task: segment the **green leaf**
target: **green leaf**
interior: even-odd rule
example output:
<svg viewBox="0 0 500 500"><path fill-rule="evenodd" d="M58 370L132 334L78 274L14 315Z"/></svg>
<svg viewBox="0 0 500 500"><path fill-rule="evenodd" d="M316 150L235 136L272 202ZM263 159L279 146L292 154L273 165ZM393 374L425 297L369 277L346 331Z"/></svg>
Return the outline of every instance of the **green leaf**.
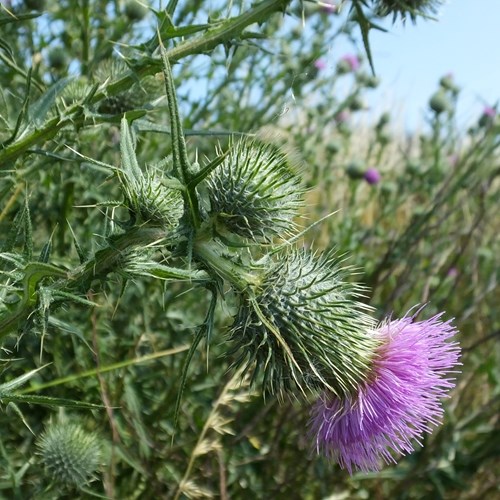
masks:
<svg viewBox="0 0 500 500"><path fill-rule="evenodd" d="M132 179L139 181L143 176L142 170L140 169L135 152L135 144L127 120L124 116L121 121L121 142L120 146L121 152L121 163L123 171Z"/></svg>
<svg viewBox="0 0 500 500"><path fill-rule="evenodd" d="M36 18L41 16L43 12L32 12L30 13L17 13L14 15L0 15L0 27L9 24Z"/></svg>
<svg viewBox="0 0 500 500"><path fill-rule="evenodd" d="M27 382L37 373L48 365L47 364L24 374L6 383L0 385L0 398L18 388L23 385Z"/></svg>
<svg viewBox="0 0 500 500"><path fill-rule="evenodd" d="M1 394L0 399L3 403L8 402L22 403L37 404L50 407L65 407L81 409L101 409L105 406L68 399L36 395L27 395L5 394Z"/></svg>
<svg viewBox="0 0 500 500"><path fill-rule="evenodd" d="M36 128L41 126L45 120L48 112L54 104L56 99L73 79L70 77L60 79L46 91L31 107L29 111L29 117L30 121L28 129L34 126Z"/></svg>
<svg viewBox="0 0 500 500"><path fill-rule="evenodd" d="M191 178L188 184L188 188L194 188L200 183L226 159L230 152L228 149L227 151L215 159L213 160L200 171Z"/></svg>

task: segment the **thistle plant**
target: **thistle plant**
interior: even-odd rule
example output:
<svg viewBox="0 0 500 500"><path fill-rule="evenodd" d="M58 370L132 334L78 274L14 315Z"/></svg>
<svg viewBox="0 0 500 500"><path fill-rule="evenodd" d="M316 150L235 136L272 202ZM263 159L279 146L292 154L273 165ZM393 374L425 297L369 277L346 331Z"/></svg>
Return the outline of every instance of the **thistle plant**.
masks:
<svg viewBox="0 0 500 500"><path fill-rule="evenodd" d="M416 498L440 495L444 483L460 488L468 473L477 478L496 457L498 355L484 343L495 339L496 250L494 221L498 170L498 128L494 108L486 108L465 149L460 151L450 118L460 90L448 76L440 81L441 93L431 104L434 129L401 144L391 116L383 115L367 138L352 126L366 110L365 96L379 81L365 70L366 60L373 65L367 37L382 15L405 18L428 17L441 2L386 2L376 0L306 3L271 0L256 3L59 1L52 2L12 2L14 16L2 9L0 116L0 230L0 337L2 341L2 421L0 483L6 495L38 498L46 484L39 463L56 489L110 498L163 496L282 497L320 498L332 496L331 483L354 498L364 489L398 498L408 489ZM439 311L447 309L470 343L461 360L467 365L451 404L441 406L452 390L459 357L455 328ZM95 435L72 423L51 421L48 413L59 405L88 412ZM335 462L350 473L376 471L415 451L414 456L368 481L337 474ZM355 38L359 26L364 47L352 47L344 58L329 50L339 37ZM390 310L403 311L417 303L428 303L423 321L413 315L378 323ZM483 367L472 354L476 341L489 364ZM457 160L438 176L432 176L453 153ZM105 435L110 452L102 461L100 435ZM35 441L32 436L48 418L51 422ZM311 447L327 458L304 457Z"/></svg>

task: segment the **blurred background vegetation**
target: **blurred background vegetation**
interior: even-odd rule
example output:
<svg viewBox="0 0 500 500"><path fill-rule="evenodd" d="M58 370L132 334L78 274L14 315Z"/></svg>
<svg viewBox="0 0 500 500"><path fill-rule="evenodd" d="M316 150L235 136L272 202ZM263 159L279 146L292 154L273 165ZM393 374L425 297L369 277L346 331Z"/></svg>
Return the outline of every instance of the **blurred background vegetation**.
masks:
<svg viewBox="0 0 500 500"><path fill-rule="evenodd" d="M0 12L0 181L1 319L20 295L13 274L13 257L71 268L99 250L114 220L126 215L104 203L121 198L119 186L109 172L84 160L81 155L117 166L120 161L120 119L126 112L137 134L137 155L141 165L156 165L171 154L167 105L162 81L156 27L171 58L190 155L213 159L218 145L226 145L231 135L248 134L282 146L301 166L308 192L303 227L335 212L305 234L304 245L345 253L360 272L353 278L369 287L368 300L380 317L404 315L414 305L427 303L426 316L445 310L459 330L463 364L454 393L446 403L446 419L417 452L376 474L349 475L315 453L305 432L309 409L302 403L265 398L231 371L224 343L232 304L217 309L217 325L209 350L200 345L190 365L178 422L174 425L174 411L185 354L209 308L210 295L187 282L167 283L147 277L130 280L120 270L94 282L86 297L99 307L45 297L46 304L2 340L0 391L0 496L7 498L295 498L299 499L402 498L499 498L500 402L499 221L500 125L495 109L487 108L467 130L457 129L454 112L461 91L448 75L436 84L436 93L429 97L427 122L420 131L404 132L390 114L360 118L365 96L379 83L369 67L369 32L387 12L379 7L400 2L345 1L341 10L311 2L265 0L261 3L190 0L157 3L113 0L3 1ZM97 441L101 450L93 481L79 486L64 484L44 461L44 429L72 424ZM325 76L322 55L340 39L352 43L352 53L339 58L334 75ZM35 395L104 406L91 409L39 403ZM25 384L9 399L9 383L28 373Z"/></svg>

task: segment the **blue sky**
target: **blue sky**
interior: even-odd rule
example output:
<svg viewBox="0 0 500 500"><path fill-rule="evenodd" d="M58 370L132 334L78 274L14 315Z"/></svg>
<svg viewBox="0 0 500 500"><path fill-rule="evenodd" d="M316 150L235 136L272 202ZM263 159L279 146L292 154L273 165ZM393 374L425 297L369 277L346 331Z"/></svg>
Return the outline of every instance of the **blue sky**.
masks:
<svg viewBox="0 0 500 500"><path fill-rule="evenodd" d="M458 123L469 123L475 120L485 104L494 105L500 98L500 0L449 0L441 9L438 22L418 20L416 26L410 23L403 27L399 21L394 25L388 23L389 34L371 31L371 43L377 75L381 78L381 85L373 99L379 109L384 107L394 109L402 115L406 124L412 127L422 121L427 109L428 98L436 89L440 77L447 73L453 73L455 81L462 89L460 96L458 111Z"/></svg>

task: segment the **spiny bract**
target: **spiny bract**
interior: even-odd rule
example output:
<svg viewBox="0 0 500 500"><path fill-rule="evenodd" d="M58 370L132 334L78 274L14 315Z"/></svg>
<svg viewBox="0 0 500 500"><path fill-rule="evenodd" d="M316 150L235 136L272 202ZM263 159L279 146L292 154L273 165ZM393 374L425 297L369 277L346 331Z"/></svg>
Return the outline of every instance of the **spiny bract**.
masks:
<svg viewBox="0 0 500 500"><path fill-rule="evenodd" d="M255 370L254 377L262 370L264 374L264 389L279 394L299 386L300 390L326 388L343 398L357 390L359 384L364 378L371 364L377 341L371 334L375 321L365 312L369 307L355 300L362 291L357 286L343 281L346 269L339 266L338 260L329 255L318 257L305 250L295 250L279 256L265 273L261 285L243 295L241 305L229 336L234 343L233 352L239 354L236 363Z"/></svg>
<svg viewBox="0 0 500 500"><path fill-rule="evenodd" d="M275 236L285 237L293 233L295 227L294 220L303 204L302 200L304 191L301 185L301 180L287 156L275 146L254 141L242 140L232 146L228 155L221 165L212 173L208 180L211 211L230 231L250 239L268 241Z"/></svg>

